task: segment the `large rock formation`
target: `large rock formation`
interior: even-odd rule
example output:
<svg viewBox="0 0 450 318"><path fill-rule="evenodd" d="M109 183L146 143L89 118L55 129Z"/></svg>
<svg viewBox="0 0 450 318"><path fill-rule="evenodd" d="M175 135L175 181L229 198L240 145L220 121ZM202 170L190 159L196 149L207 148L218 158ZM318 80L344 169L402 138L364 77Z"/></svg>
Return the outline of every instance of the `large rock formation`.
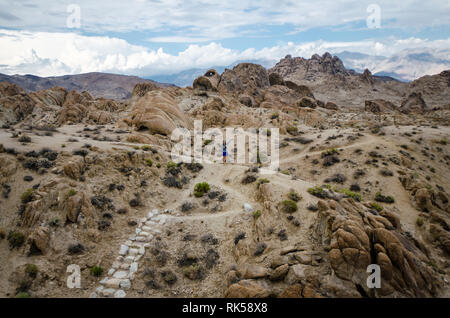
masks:
<svg viewBox="0 0 450 318"><path fill-rule="evenodd" d="M175 101L175 94L168 90L159 90L157 91L150 91L138 99L136 101L132 107L130 114L124 121L129 125L133 126L138 130L147 130L151 133L166 135L170 135L173 130L178 127L190 127L190 123Z"/></svg>

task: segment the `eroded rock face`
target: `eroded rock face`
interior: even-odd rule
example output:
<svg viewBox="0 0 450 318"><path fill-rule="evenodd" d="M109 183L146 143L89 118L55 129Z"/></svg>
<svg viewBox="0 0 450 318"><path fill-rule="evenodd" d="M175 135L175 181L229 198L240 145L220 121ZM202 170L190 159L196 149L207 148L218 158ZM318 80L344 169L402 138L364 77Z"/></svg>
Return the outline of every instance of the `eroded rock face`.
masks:
<svg viewBox="0 0 450 318"><path fill-rule="evenodd" d="M417 112L421 113L422 112L429 110L429 109L423 98L421 92L417 92L419 93L413 92L407 98L403 100L400 107L400 111L404 113Z"/></svg>
<svg viewBox="0 0 450 318"><path fill-rule="evenodd" d="M132 108L130 115L125 120L126 124L133 126L138 130L146 130L151 133L166 135L170 135L175 128L180 127L189 127L189 123L184 113L180 109L174 99L174 94L166 90L160 90L156 91L150 91L136 101Z"/></svg>
<svg viewBox="0 0 450 318"><path fill-rule="evenodd" d="M241 63L234 67L232 70L226 69L220 78L220 82L218 86L219 93L228 93L240 95L245 94L251 97L255 100L256 105L259 105L263 97L263 90L270 86L269 76L265 68L260 65L249 63Z"/></svg>
<svg viewBox="0 0 450 318"><path fill-rule="evenodd" d="M320 241L330 249L328 254L332 268L338 277L344 280L353 282L358 285L369 295L373 293L384 296L397 294L416 297L432 296L436 291L436 283L429 265L429 260L421 246L400 230L395 228L388 219L380 215L373 215L362 205L350 199L344 199L336 205L335 209L320 210L315 234L320 234ZM381 289L374 291L367 288L365 281L367 276L366 269L369 264L377 264L381 267L382 283Z"/></svg>
<svg viewBox="0 0 450 318"><path fill-rule="evenodd" d="M196 89L208 91L217 91L219 82L220 81L220 77L216 70L212 69L206 71L204 75L199 77L193 81L193 88Z"/></svg>
<svg viewBox="0 0 450 318"><path fill-rule="evenodd" d="M378 99L376 100L366 100L365 102L365 106L364 110L367 111L374 113L380 113L391 112L396 110L396 106L392 103L388 101Z"/></svg>

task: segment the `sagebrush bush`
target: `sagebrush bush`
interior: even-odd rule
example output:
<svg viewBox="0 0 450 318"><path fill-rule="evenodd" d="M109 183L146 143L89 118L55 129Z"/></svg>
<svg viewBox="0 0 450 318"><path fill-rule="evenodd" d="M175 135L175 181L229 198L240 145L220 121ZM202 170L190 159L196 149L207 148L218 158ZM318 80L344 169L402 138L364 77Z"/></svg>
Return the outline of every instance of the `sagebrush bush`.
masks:
<svg viewBox="0 0 450 318"><path fill-rule="evenodd" d="M291 200L297 202L301 200L302 200L302 196L300 195L296 192L292 190L292 191L289 192L288 197Z"/></svg>
<svg viewBox="0 0 450 318"><path fill-rule="evenodd" d="M394 203L395 201L394 197L392 196L386 196L382 194L379 192L377 192L375 198L375 199L377 202L390 203Z"/></svg>
<svg viewBox="0 0 450 318"><path fill-rule="evenodd" d="M25 204L33 200L34 194L34 190L32 188L28 188L21 196L21 202Z"/></svg>
<svg viewBox="0 0 450 318"><path fill-rule="evenodd" d="M25 237L22 233L18 232L10 232L8 235L8 241L11 248L17 248L21 247L24 243L25 241Z"/></svg>
<svg viewBox="0 0 450 318"><path fill-rule="evenodd" d="M283 200L282 203L283 211L288 212L286 213L291 213L296 212L298 208L296 202L295 202L292 200Z"/></svg>
<svg viewBox="0 0 450 318"><path fill-rule="evenodd" d="M38 268L37 265L33 264L26 264L24 272L30 276L28 277L35 278L36 278L38 272Z"/></svg>
<svg viewBox="0 0 450 318"><path fill-rule="evenodd" d="M371 204L371 208L372 208L378 212L381 212L383 209L383 207L377 203L376 204L375 202Z"/></svg>
<svg viewBox="0 0 450 318"><path fill-rule="evenodd" d="M200 182L202 183L197 183L194 188L194 195L197 197L201 197L210 190L210 185L206 182Z"/></svg>
<svg viewBox="0 0 450 318"><path fill-rule="evenodd" d="M103 268L99 266L95 266L91 268L90 271L93 276L98 277L102 275L104 270L103 269Z"/></svg>

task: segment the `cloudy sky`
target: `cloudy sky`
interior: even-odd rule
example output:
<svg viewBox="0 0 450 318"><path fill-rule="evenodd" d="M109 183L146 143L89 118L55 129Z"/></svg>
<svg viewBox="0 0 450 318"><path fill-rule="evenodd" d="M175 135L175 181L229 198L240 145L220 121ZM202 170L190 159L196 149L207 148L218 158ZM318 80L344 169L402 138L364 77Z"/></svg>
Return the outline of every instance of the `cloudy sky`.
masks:
<svg viewBox="0 0 450 318"><path fill-rule="evenodd" d="M450 0L403 0L399 1L355 0L268 0L264 1L232 0L134 0L58 1L0 0L0 72L8 74L31 74L47 76L82 73L96 71L148 76L174 73L193 68L203 68L211 66L225 66L241 60L259 60L273 63L286 55L309 57L315 53L339 53L344 51L364 53L371 56L378 55L391 59L383 61L385 69L380 68L380 60L366 58L354 63L387 72L400 69L398 63L402 63L402 70L414 69L413 76L436 72L450 67ZM410 53L419 58L411 62Z"/></svg>

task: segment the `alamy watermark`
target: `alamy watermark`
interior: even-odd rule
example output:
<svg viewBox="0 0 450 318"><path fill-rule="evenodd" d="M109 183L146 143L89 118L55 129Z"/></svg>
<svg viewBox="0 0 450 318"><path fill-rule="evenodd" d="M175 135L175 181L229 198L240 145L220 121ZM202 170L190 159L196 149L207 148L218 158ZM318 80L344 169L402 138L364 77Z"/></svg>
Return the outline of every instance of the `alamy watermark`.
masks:
<svg viewBox="0 0 450 318"><path fill-rule="evenodd" d="M77 28L78 30L81 26L81 9L79 5L75 4L71 4L69 5L68 5L66 10L69 15L66 20L66 24L67 28L71 28L72 29Z"/></svg>
<svg viewBox="0 0 450 318"><path fill-rule="evenodd" d="M176 142L171 152L172 161L176 163L189 163L193 162L202 163L214 163L219 164L223 163L238 164L261 164L261 174L272 174L279 171L279 128L250 128L246 129L229 127L223 129L215 128L210 128L202 132L202 120L195 120L194 125L193 137L187 128L178 128L173 131L171 136L171 140Z"/></svg>
<svg viewBox="0 0 450 318"><path fill-rule="evenodd" d="M381 7L377 4L370 4L367 8L367 13L369 13L369 14L366 20L366 24L369 29L381 28Z"/></svg>

